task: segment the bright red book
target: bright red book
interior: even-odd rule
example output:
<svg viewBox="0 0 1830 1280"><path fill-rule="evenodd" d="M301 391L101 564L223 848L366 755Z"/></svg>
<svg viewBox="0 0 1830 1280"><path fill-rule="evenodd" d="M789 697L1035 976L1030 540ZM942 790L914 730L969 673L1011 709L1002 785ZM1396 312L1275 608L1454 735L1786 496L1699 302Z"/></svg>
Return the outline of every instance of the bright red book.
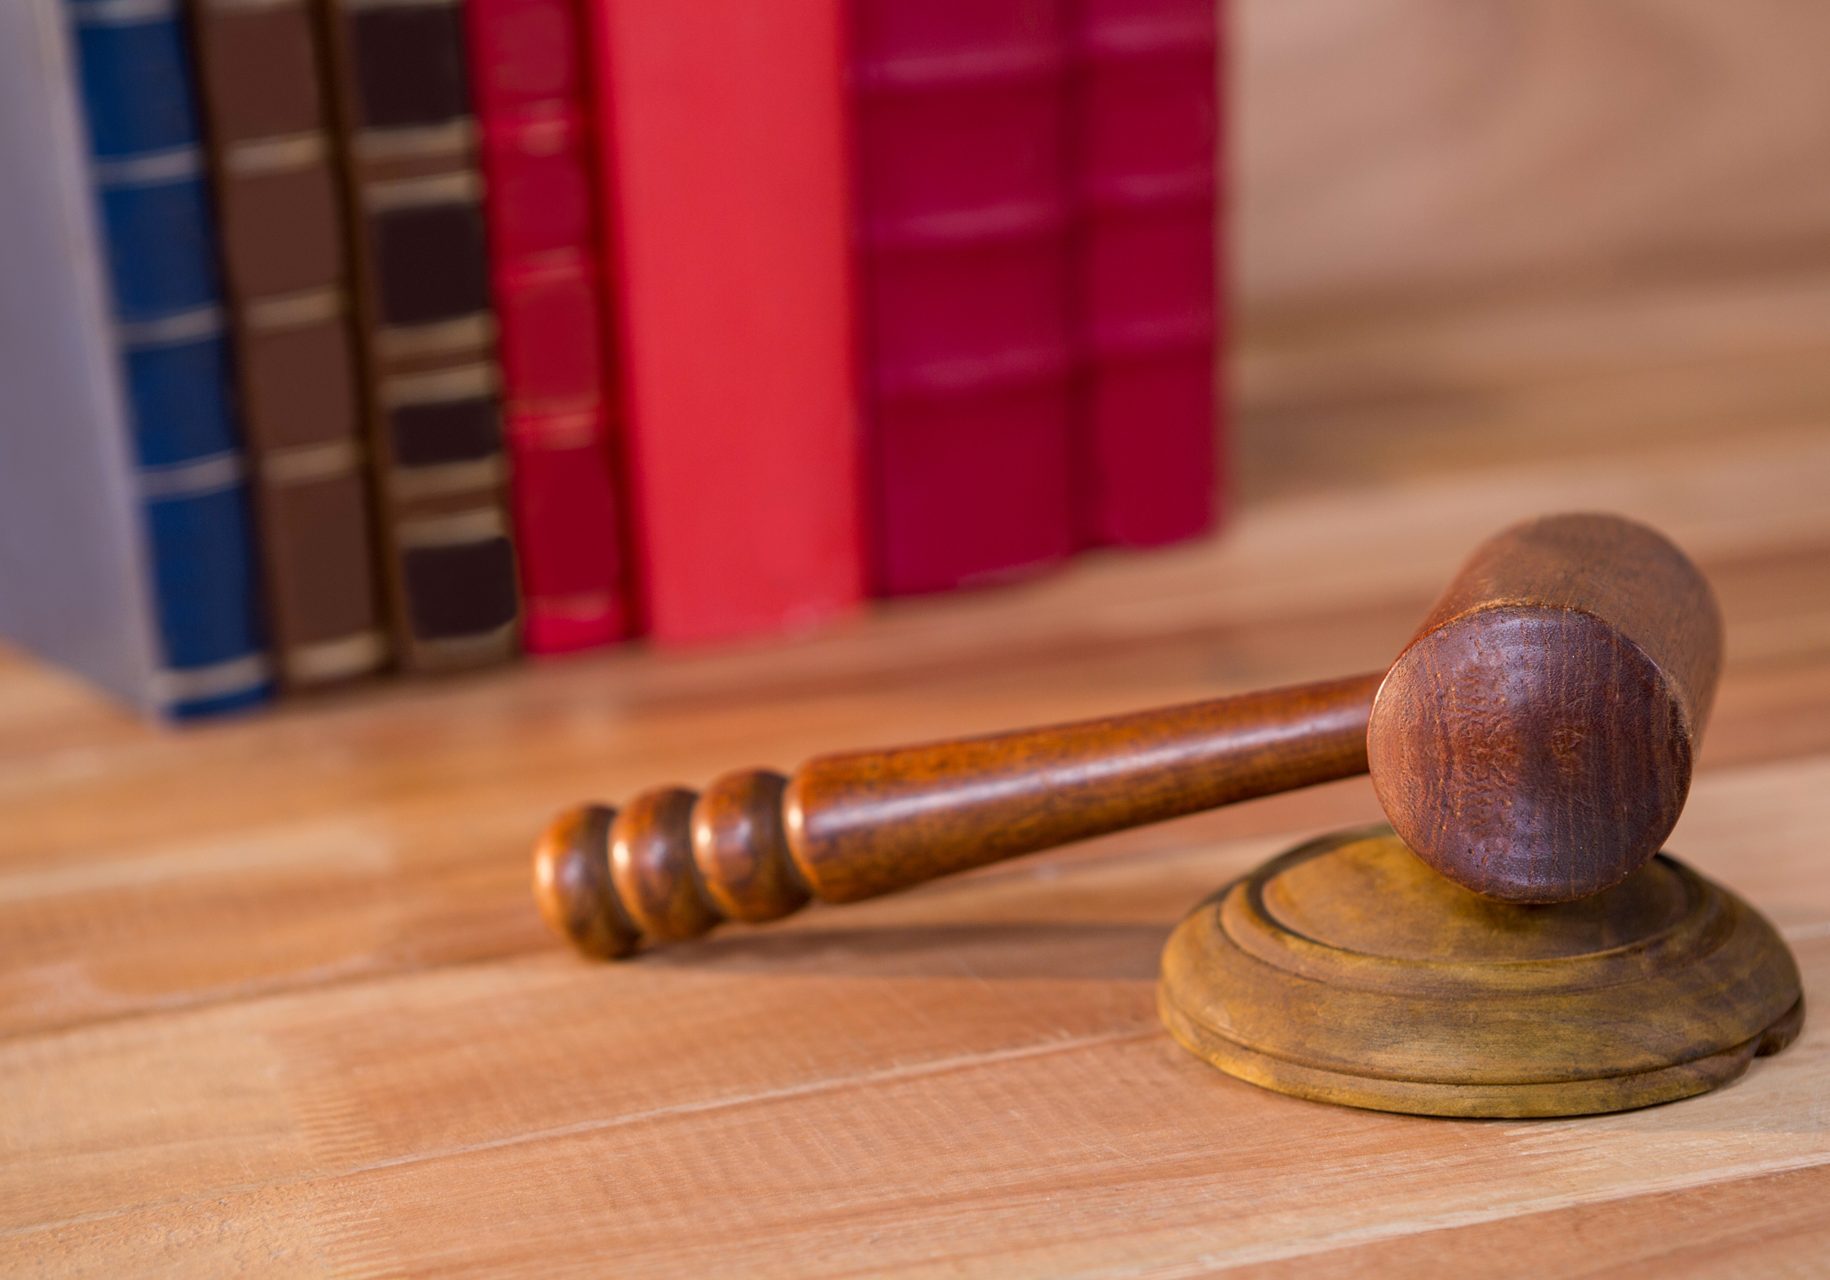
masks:
<svg viewBox="0 0 1830 1280"><path fill-rule="evenodd" d="M1076 289L1083 365L1078 423L1077 508L1081 536L1085 543L1148 546L1195 537L1212 527L1216 513L1219 423L1216 416L1216 351L1221 335L1216 255L1217 47L1217 0L1077 0L1076 170L1081 202Z"/></svg>
<svg viewBox="0 0 1830 1280"><path fill-rule="evenodd" d="M525 647L531 652L561 652L598 645L630 634L633 619L624 545L624 502L614 427L616 415L607 374L597 208L588 137L583 43L576 0L466 0L474 102L481 133L493 294L496 308L514 517L524 596Z"/></svg>
<svg viewBox="0 0 1830 1280"><path fill-rule="evenodd" d="M927 592L991 581L1060 560L1074 549L1070 475L1073 367L1069 48L1071 0L852 0L852 77L855 108L856 214L861 283L861 349L868 398L874 589L882 595Z"/></svg>
<svg viewBox="0 0 1830 1280"><path fill-rule="evenodd" d="M648 628L660 642L707 642L801 627L851 609L861 597L858 431L851 338L841 0L597 0L591 5L594 65L601 114L599 175L611 227L629 447Z"/></svg>

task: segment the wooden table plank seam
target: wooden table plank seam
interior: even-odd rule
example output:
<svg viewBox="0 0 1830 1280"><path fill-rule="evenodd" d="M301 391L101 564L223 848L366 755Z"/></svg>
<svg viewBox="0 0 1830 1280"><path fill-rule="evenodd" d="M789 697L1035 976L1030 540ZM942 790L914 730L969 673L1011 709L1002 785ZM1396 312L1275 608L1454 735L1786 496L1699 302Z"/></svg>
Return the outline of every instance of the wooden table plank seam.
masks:
<svg viewBox="0 0 1830 1280"><path fill-rule="evenodd" d="M196 734L156 734L109 713L72 683L0 657L0 936L0 1271L11 1273L1179 1276L1224 1269L1261 1277L1455 1273L1822 1274L1830 1239L1830 1092L1830 878L1820 852L1830 816L1830 461L1821 282L1766 280L1714 296L1693 282L1588 313L1542 294L1519 314L1495 303L1331 330L1294 327L1246 352L1239 512L1223 540L1154 557L1102 557L1019 589L897 607L795 645L707 657L622 654L441 686L400 686ZM1648 1112L1534 1124L1429 1121L1300 1103L1218 1075L1169 1042L1152 1009L1156 956L1175 918L1217 886L1289 844L1379 815L1363 779L1108 839L835 913L832 908L613 969L576 964L542 934L527 895L526 841L563 803L813 752L1088 715L1362 668L1390 657L1464 548L1513 516L1567 507L1619 509L1668 529L1715 580L1729 620L1728 663L1674 851L1769 914L1798 955L1812 1012L1799 1041L1720 1092ZM1613 354L1592 345L1621 326L1632 331Z"/></svg>

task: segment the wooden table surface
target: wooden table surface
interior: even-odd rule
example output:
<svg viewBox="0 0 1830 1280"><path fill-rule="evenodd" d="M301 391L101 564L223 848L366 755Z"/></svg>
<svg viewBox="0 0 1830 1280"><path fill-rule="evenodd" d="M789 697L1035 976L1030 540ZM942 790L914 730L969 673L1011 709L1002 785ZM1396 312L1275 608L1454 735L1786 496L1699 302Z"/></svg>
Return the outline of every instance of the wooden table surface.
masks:
<svg viewBox="0 0 1830 1280"><path fill-rule="evenodd" d="M1830 311L1823 282L1775 278L1651 295L1433 312L1255 334L1241 362L1238 507L1224 538L1167 554L1104 557L1013 590L896 605L818 638L713 656L615 653L444 683L384 687L247 721L174 734L137 725L62 676L9 656L0 668L0 1273L76 1274L1052 1275L1653 1273L1817 1274L1830 1260L1830 623ZM856 907L828 908L615 968L577 962L542 932L527 895L527 845L546 816L569 802L842 748L1074 717L1383 665L1473 542L1518 515L1597 507L1644 517L1672 534L1711 574L1729 617L1728 665L1676 850L1768 912L1797 951L1814 1016L1796 1045L1717 1094L1637 1113L1555 1122L1455 1122L1356 1112L1276 1096L1217 1074L1169 1042L1152 1010L1156 954L1172 922L1211 888L1292 842L1379 814L1363 778L1101 841Z"/></svg>

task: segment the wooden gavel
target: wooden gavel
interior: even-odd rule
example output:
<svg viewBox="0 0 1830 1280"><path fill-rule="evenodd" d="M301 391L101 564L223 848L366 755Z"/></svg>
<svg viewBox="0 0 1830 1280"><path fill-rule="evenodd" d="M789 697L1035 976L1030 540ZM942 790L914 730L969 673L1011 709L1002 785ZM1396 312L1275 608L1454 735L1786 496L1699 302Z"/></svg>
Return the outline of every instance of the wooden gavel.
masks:
<svg viewBox="0 0 1830 1280"><path fill-rule="evenodd" d="M1366 772L1396 832L1430 866L1469 889L1515 903L1569 902L1616 885L1657 852L1679 816L1720 666L1723 624L1710 589L1696 568L1659 533L1616 516L1565 515L1524 522L1478 547L1388 671L1070 724L903 748L819 756L788 777L761 769L727 773L699 794L673 787L644 792L619 811L587 804L555 820L535 850L535 895L546 921L583 953L623 957L641 944L697 937L725 919L760 923L792 913L813 898L846 903L1065 843Z"/></svg>

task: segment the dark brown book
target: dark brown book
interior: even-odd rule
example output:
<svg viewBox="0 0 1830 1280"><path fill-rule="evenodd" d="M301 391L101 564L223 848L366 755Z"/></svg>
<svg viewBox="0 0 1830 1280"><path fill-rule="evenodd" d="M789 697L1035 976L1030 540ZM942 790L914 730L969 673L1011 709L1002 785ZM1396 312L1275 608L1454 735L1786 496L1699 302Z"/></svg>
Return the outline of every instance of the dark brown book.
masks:
<svg viewBox="0 0 1830 1280"><path fill-rule="evenodd" d="M504 493L506 480L486 245L460 6L455 0L320 0L345 199L371 447L379 501L383 571L400 659L411 670L436 670L483 664L512 656L518 646L519 592Z"/></svg>
<svg viewBox="0 0 1830 1280"><path fill-rule="evenodd" d="M340 202L322 92L316 22L305 0L191 0L192 26L203 103L246 441L260 530L266 609L278 674L286 687L302 688L367 674L384 665L390 651L373 570L372 520L351 341L347 267Z"/></svg>

